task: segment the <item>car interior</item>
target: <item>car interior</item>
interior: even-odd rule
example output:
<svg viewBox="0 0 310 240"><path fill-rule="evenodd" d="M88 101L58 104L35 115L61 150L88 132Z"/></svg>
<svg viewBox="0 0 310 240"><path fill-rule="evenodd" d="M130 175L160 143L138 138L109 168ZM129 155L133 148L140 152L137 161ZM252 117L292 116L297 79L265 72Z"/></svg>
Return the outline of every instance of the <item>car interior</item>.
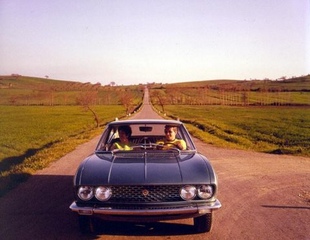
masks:
<svg viewBox="0 0 310 240"><path fill-rule="evenodd" d="M130 142L134 144L132 145L143 146L151 146L155 147L156 142L161 141L159 140L165 139L164 129L165 125L160 124L156 124L151 126L147 125L142 125L132 124L134 125L130 125L132 132L130 139ZM120 126L116 126L112 128L111 128L109 133L105 140L106 141L101 144L106 150L110 150L110 148L115 142L119 142L120 140L118 132L118 127ZM179 131L177 132L176 138L180 139L184 139L186 141L181 135Z"/></svg>

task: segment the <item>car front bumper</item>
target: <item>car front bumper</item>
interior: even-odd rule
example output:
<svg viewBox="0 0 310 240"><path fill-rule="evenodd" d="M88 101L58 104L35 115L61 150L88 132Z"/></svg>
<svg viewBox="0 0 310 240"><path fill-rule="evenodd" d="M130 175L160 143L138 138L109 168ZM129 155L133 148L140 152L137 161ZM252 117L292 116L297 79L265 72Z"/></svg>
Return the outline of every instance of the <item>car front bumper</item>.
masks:
<svg viewBox="0 0 310 240"><path fill-rule="evenodd" d="M100 207L78 206L74 201L69 208L74 212L76 212L80 215L92 215L97 216L103 218L112 219L116 220L117 218L121 220L131 218L136 219L140 218L145 219L176 219L193 217L203 215L211 212L220 208L221 204L219 200L215 200L214 202L192 205L188 206L165 208L154 208L132 209L121 209L109 207Z"/></svg>

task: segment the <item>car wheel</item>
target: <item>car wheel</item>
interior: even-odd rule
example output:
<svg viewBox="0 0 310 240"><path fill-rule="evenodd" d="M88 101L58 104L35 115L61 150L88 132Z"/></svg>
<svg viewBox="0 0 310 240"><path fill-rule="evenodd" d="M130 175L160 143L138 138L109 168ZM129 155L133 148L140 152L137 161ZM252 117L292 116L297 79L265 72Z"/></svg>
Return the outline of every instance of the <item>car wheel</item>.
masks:
<svg viewBox="0 0 310 240"><path fill-rule="evenodd" d="M94 233L96 232L98 228L98 224L96 220L96 219L93 218L89 216L84 216L80 215L78 216L79 226L80 232L83 234L87 234Z"/></svg>
<svg viewBox="0 0 310 240"><path fill-rule="evenodd" d="M212 224L212 212L207 214L206 214L199 217L194 218L194 226L197 232L201 233L205 232L209 232L211 230Z"/></svg>

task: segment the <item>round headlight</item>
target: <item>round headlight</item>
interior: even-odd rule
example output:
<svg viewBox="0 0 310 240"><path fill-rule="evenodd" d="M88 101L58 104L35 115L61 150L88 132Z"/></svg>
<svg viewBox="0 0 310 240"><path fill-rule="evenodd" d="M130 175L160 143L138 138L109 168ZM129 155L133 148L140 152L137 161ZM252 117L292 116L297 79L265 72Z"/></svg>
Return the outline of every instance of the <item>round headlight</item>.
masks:
<svg viewBox="0 0 310 240"><path fill-rule="evenodd" d="M189 185L182 187L180 190L180 195L183 200L191 200L195 198L196 194L196 187L194 186Z"/></svg>
<svg viewBox="0 0 310 240"><path fill-rule="evenodd" d="M198 196L202 199L208 199L212 197L213 195L213 190L212 186L208 185L201 185L200 187L199 185L198 192Z"/></svg>
<svg viewBox="0 0 310 240"><path fill-rule="evenodd" d="M86 201L91 199L92 198L94 194L93 193L93 188L89 186L81 186L80 188L79 186L78 193L78 197L82 200Z"/></svg>
<svg viewBox="0 0 310 240"><path fill-rule="evenodd" d="M95 191L95 197L100 201L106 201L112 196L112 192L111 188L107 187L99 186L101 187L97 187Z"/></svg>

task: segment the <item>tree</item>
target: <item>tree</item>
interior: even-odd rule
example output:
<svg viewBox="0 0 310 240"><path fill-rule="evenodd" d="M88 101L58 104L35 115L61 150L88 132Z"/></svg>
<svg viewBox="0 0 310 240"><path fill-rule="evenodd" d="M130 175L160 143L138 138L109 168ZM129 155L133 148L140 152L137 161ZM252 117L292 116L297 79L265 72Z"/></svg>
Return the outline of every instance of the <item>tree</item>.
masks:
<svg viewBox="0 0 310 240"><path fill-rule="evenodd" d="M50 98L50 106L53 106L54 104L54 100L56 88L55 86L51 86L48 92L48 94Z"/></svg>
<svg viewBox="0 0 310 240"><path fill-rule="evenodd" d="M93 114L95 122L96 122L96 127L99 127L99 119L96 113L91 106L93 104L95 104L97 97L98 92L94 91L88 91L86 92L82 91L78 97L76 99L77 104L81 105L83 108L89 111Z"/></svg>
<svg viewBox="0 0 310 240"><path fill-rule="evenodd" d="M249 92L245 91L241 93L241 100L244 106L249 105L248 100L249 102L249 98L248 93Z"/></svg>
<svg viewBox="0 0 310 240"><path fill-rule="evenodd" d="M133 102L134 98L131 92L127 91L126 91L119 93L119 95L120 103L124 106L126 110L126 114L129 115L133 109L134 108L134 104Z"/></svg>
<svg viewBox="0 0 310 240"><path fill-rule="evenodd" d="M154 91L153 93L153 97L157 98L158 102L158 103L161 107L162 108L162 112L165 113L165 110L164 105L166 104L166 100L163 93L158 91Z"/></svg>

